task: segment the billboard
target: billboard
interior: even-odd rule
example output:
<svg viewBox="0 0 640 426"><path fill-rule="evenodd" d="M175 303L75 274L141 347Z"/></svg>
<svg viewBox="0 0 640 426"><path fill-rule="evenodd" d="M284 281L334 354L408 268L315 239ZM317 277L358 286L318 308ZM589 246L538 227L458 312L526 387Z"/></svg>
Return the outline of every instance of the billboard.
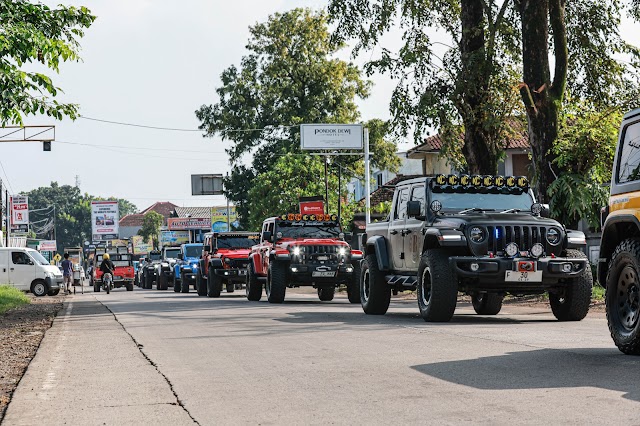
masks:
<svg viewBox="0 0 640 426"><path fill-rule="evenodd" d="M361 124L301 124L301 149L306 150L363 150L363 128Z"/></svg>
<svg viewBox="0 0 640 426"><path fill-rule="evenodd" d="M215 232L224 232L229 231L227 224L227 206L219 206L217 207L212 207L211 212L211 230ZM229 221L233 226L237 227L239 224L237 220L237 214L235 206L230 206L229 209L230 219Z"/></svg>
<svg viewBox="0 0 640 426"><path fill-rule="evenodd" d="M134 255L144 255L149 253L153 248L153 244L147 241L145 242L143 237L139 235L134 235L136 236L132 236L132 251Z"/></svg>
<svg viewBox="0 0 640 426"><path fill-rule="evenodd" d="M118 224L119 220L119 211L117 201L91 201L92 240L96 242L117 239L119 232Z"/></svg>
<svg viewBox="0 0 640 426"><path fill-rule="evenodd" d="M190 232L186 230L182 230L174 231L169 230L165 231L160 231L160 236L159 243L164 246L165 245L176 245L185 244L189 243L190 237Z"/></svg>
<svg viewBox="0 0 640 426"><path fill-rule="evenodd" d="M39 251L56 251L57 249L57 245L56 240L44 240L39 242Z"/></svg>
<svg viewBox="0 0 640 426"><path fill-rule="evenodd" d="M27 235L29 228L29 218L28 197L21 195L15 195L10 197L11 215L11 233L16 236L21 235Z"/></svg>
<svg viewBox="0 0 640 426"><path fill-rule="evenodd" d="M211 226L211 218L167 218L167 224L168 230L191 230L204 229L209 230Z"/></svg>

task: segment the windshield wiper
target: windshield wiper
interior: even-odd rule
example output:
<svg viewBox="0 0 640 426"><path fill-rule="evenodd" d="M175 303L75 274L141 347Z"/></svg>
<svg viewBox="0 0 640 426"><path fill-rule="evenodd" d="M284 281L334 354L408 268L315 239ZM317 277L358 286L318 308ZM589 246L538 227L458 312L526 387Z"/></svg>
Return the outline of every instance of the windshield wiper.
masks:
<svg viewBox="0 0 640 426"><path fill-rule="evenodd" d="M463 214L471 212L478 212L495 211L495 209L490 209L480 208L474 207L476 208L470 208L460 211L459 214Z"/></svg>
<svg viewBox="0 0 640 426"><path fill-rule="evenodd" d="M522 212L522 210L517 208L512 208L500 212L501 214L506 213L517 213Z"/></svg>

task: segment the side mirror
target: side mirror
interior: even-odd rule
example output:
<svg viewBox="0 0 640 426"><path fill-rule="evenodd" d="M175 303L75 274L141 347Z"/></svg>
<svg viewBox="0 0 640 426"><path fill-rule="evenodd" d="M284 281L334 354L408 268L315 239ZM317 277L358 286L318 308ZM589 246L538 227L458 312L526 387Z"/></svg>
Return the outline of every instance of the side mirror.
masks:
<svg viewBox="0 0 640 426"><path fill-rule="evenodd" d="M184 258L183 254L182 253L178 253L177 258L179 260L183 260Z"/></svg>
<svg viewBox="0 0 640 426"><path fill-rule="evenodd" d="M272 239L272 232L268 231L266 231L262 233L262 240L265 241L269 241L269 243Z"/></svg>
<svg viewBox="0 0 640 426"><path fill-rule="evenodd" d="M409 218L413 218L418 217L421 215L421 210L422 210L420 201L408 201L407 206L407 215Z"/></svg>
<svg viewBox="0 0 640 426"><path fill-rule="evenodd" d="M542 204L542 209L540 214L542 217L549 218L550 216L550 205L548 204Z"/></svg>

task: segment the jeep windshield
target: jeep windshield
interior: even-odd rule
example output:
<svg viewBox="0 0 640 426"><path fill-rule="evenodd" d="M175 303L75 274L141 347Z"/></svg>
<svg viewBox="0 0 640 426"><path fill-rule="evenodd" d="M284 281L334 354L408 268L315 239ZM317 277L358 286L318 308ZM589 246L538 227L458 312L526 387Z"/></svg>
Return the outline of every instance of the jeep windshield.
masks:
<svg viewBox="0 0 640 426"><path fill-rule="evenodd" d="M287 222L277 223L277 232L282 234L282 238L290 238L294 239L299 238L312 238L316 239L329 238L337 238L342 231L340 227L335 224L319 225L311 225L298 222L287 223Z"/></svg>
<svg viewBox="0 0 640 426"><path fill-rule="evenodd" d="M202 253L202 246L186 246L185 249L185 257L194 258L199 258Z"/></svg>
<svg viewBox="0 0 640 426"><path fill-rule="evenodd" d="M161 255L158 253L151 253L149 256L150 261L161 260Z"/></svg>
<svg viewBox="0 0 640 426"><path fill-rule="evenodd" d="M217 237L217 249L235 249L250 248L257 244L257 237Z"/></svg>
<svg viewBox="0 0 640 426"><path fill-rule="evenodd" d="M446 193L432 193L432 201L437 200L441 202L443 211L460 211L472 209L481 209L487 211L502 211L512 209L516 209L522 211L529 211L533 202L533 198L526 192L519 194L499 194L489 193L485 194L475 193Z"/></svg>
<svg viewBox="0 0 640 426"><path fill-rule="evenodd" d="M165 250L165 258L168 259L177 259L179 252L180 254L180 249L178 248L174 249L169 249Z"/></svg>

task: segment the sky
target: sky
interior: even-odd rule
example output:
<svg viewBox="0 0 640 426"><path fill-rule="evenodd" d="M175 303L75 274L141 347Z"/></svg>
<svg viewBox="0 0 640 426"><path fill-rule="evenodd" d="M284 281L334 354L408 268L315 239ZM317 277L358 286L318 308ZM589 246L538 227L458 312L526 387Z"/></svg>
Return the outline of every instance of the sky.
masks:
<svg viewBox="0 0 640 426"><path fill-rule="evenodd" d="M81 62L62 64L60 75L52 75L55 84L65 90L58 100L79 104L84 117L145 125L196 130L199 124L194 113L201 105L215 103L217 99L215 92L221 72L232 64L238 64L244 54L250 25L267 20L269 15L298 7L324 8L327 0L188 0L179 2L164 0L59 0L44 2L53 6L59 3L88 6L98 18L82 38ZM77 180L83 192L105 197L112 196L128 199L142 209L157 201L171 201L180 206L208 206L225 204L222 196L191 196L190 179L191 174L226 173L230 169L225 149L229 146L219 138L203 138L202 132L172 132L106 124L85 119L57 121L45 116L29 116L24 120L27 125L56 125L56 139L50 152L43 152L41 143L0 143L0 159L5 170L0 176L9 183L10 194L48 185L53 181L74 186ZM373 118L389 118L389 102L394 84L388 77L376 75L371 78L374 84L370 98L358 102L363 121ZM640 46L636 25L626 22L621 31ZM399 37L398 31L387 38L385 47L397 46ZM398 147L405 150L414 144L406 142Z"/></svg>

